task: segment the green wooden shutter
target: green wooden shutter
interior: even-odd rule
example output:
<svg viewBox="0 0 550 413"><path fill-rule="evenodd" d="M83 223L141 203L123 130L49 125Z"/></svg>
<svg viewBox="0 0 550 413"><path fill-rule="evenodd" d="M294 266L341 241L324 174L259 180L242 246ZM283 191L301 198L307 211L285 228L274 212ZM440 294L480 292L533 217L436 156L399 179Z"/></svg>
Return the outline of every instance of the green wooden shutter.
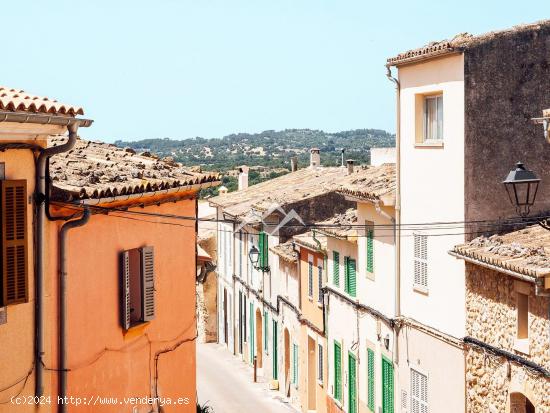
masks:
<svg viewBox="0 0 550 413"><path fill-rule="evenodd" d="M347 277L348 281L347 286L347 290L346 292L351 296L355 297L356 295L356 262L354 259L348 258L347 261Z"/></svg>
<svg viewBox="0 0 550 413"><path fill-rule="evenodd" d="M264 263L264 233L260 232L258 236L258 245L259 255L258 266L263 269Z"/></svg>
<svg viewBox="0 0 550 413"><path fill-rule="evenodd" d="M340 282L339 275L339 267L340 259L339 252L335 251L333 251L333 284L338 287L339 287Z"/></svg>
<svg viewBox="0 0 550 413"><path fill-rule="evenodd" d="M382 359L382 413L394 413L394 402L393 371L393 366L390 360L384 357Z"/></svg>
<svg viewBox="0 0 550 413"><path fill-rule="evenodd" d="M278 329L277 331L278 326L277 322L274 318L273 321L272 333L273 341L273 351L272 356L273 370L272 368L273 379L276 380L278 379Z"/></svg>
<svg viewBox="0 0 550 413"><path fill-rule="evenodd" d="M249 342L250 350L250 362L253 363L254 359L254 306L252 302L250 302L249 307L250 305L249 318L250 327L249 330L250 338Z"/></svg>
<svg viewBox="0 0 550 413"><path fill-rule="evenodd" d="M339 343L335 341L334 344L334 398L337 400L342 401L342 383L341 378L342 373L341 368L341 347Z"/></svg>
<svg viewBox="0 0 550 413"><path fill-rule="evenodd" d="M297 344L293 343L293 383L297 388L298 386L298 348Z"/></svg>
<svg viewBox="0 0 550 413"><path fill-rule="evenodd" d="M348 413L357 413L357 405L356 382L356 360L355 356L350 352L348 355Z"/></svg>
<svg viewBox="0 0 550 413"><path fill-rule="evenodd" d="M374 262L374 256L373 252L374 244L374 231L372 228L368 228L370 229L367 229L367 271L371 273L373 272Z"/></svg>
<svg viewBox="0 0 550 413"><path fill-rule="evenodd" d="M375 369L374 360L374 351L371 349L367 349L367 353L368 383L367 407L374 413L375 389L375 376L374 367Z"/></svg>
<svg viewBox="0 0 550 413"><path fill-rule="evenodd" d="M344 289L347 294L349 291L349 267L348 260L349 262L349 257L345 256L347 257L344 257Z"/></svg>

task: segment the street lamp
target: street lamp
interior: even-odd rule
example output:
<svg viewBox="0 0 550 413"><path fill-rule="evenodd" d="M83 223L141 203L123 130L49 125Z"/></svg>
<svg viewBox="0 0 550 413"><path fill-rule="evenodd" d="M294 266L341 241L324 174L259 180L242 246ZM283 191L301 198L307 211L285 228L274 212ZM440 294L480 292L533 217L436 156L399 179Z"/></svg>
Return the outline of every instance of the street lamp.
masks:
<svg viewBox="0 0 550 413"><path fill-rule="evenodd" d="M520 216L525 217L529 214L531 206L534 204L540 180L533 172L525 168L525 166L520 162L518 162L513 170L510 171L503 183L506 189L511 203L515 206L516 210Z"/></svg>
<svg viewBox="0 0 550 413"><path fill-rule="evenodd" d="M253 245L252 246L248 255L249 255L249 259L251 263L255 269L258 269L258 265L259 257L260 254L258 249Z"/></svg>

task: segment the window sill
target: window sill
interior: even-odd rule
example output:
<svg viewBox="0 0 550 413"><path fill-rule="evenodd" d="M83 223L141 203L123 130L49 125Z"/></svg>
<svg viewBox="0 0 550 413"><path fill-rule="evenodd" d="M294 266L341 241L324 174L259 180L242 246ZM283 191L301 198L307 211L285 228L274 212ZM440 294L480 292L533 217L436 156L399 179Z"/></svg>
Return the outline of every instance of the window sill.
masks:
<svg viewBox="0 0 550 413"><path fill-rule="evenodd" d="M375 277L374 272L368 272L367 270L366 274L366 278L372 281L375 281Z"/></svg>
<svg viewBox="0 0 550 413"><path fill-rule="evenodd" d="M150 322L148 321L146 322L141 322L131 326L130 327L129 329L124 331L124 340L129 340L142 335L145 329L149 326Z"/></svg>
<svg viewBox="0 0 550 413"><path fill-rule="evenodd" d="M322 308L322 302L317 301L319 302L315 303L317 304L317 307Z"/></svg>
<svg viewBox="0 0 550 413"><path fill-rule="evenodd" d="M417 142L413 145L417 148L443 148L444 144L443 139L439 141L436 140L432 141Z"/></svg>
<svg viewBox="0 0 550 413"><path fill-rule="evenodd" d="M521 353L525 355L530 355L530 349L529 340L528 338L524 339L520 339L516 338L513 346L514 350Z"/></svg>
<svg viewBox="0 0 550 413"><path fill-rule="evenodd" d="M414 286L413 284L413 290L419 293L424 295L428 295L429 293L429 292L428 288L420 285L415 284Z"/></svg>

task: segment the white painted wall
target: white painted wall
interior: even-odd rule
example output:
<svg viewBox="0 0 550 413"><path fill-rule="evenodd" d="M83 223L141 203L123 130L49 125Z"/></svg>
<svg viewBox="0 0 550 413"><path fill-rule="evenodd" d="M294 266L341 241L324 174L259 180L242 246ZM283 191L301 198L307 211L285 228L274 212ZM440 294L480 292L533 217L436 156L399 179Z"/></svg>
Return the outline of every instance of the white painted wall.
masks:
<svg viewBox="0 0 550 413"><path fill-rule="evenodd" d="M439 222L464 221L464 87L462 54L403 67L398 71L401 85L401 143L400 147L401 163L401 223L406 225ZM427 228L425 232L428 236L428 293L421 293L413 290L414 273L413 230L402 230L401 253L401 306L403 314L456 337L463 337L465 329L465 295L464 264L447 253L455 245L464 242L464 227L460 223L450 228L441 229ZM443 91L444 131L444 147L420 147L415 144L415 95ZM458 235L442 235L453 232Z"/></svg>

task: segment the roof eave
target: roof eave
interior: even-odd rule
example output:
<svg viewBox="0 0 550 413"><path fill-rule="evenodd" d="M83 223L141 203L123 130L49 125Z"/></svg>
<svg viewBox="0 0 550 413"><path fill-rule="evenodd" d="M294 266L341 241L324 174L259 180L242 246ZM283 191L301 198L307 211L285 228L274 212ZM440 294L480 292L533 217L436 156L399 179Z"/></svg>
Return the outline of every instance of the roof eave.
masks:
<svg viewBox="0 0 550 413"><path fill-rule="evenodd" d="M38 113L14 112L0 111L0 123L5 122L28 123L49 125L56 125L63 126L76 125L80 127L90 127L94 120L88 119L78 118L70 116L64 116L45 114Z"/></svg>
<svg viewBox="0 0 550 413"><path fill-rule="evenodd" d="M448 49L423 55L420 55L407 58L396 58L388 59L386 66L390 67L394 66L398 68L403 66L426 62L427 61L455 54L460 54L464 52L464 50L460 48L452 48Z"/></svg>

